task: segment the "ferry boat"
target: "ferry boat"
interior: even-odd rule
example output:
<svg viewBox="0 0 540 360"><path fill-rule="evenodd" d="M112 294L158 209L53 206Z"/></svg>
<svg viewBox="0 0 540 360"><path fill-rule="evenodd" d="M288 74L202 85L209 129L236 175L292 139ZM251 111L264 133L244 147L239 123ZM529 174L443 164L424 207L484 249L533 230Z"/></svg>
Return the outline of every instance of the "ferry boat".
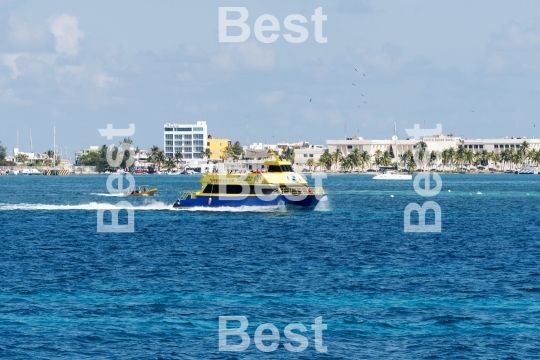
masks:
<svg viewBox="0 0 540 360"><path fill-rule="evenodd" d="M257 170L246 173L211 173L203 175L200 181L202 185L201 190L193 192L184 192L178 200L172 206L178 208L201 207L229 207L252 206L270 206L289 205L312 209L326 196L324 189L317 187L310 187L304 177L294 172L290 162L282 160L272 151L273 160L264 161L266 170Z"/></svg>

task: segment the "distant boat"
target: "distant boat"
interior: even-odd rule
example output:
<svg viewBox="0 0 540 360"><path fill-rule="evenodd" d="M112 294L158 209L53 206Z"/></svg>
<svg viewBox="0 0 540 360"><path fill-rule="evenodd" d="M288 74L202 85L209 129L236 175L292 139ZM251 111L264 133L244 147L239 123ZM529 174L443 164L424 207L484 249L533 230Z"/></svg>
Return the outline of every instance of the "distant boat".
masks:
<svg viewBox="0 0 540 360"><path fill-rule="evenodd" d="M30 168L32 169L27 169L23 170L22 174L27 175L43 175L43 173L38 170L34 168Z"/></svg>
<svg viewBox="0 0 540 360"><path fill-rule="evenodd" d="M395 151L395 157L397 160L396 165L397 163L396 170L397 171L388 171L388 170L381 174L376 175L371 179L376 180L412 180L412 175L408 174L403 174L399 173L399 159L397 141L397 134L395 122L394 123L394 129Z"/></svg>
<svg viewBox="0 0 540 360"><path fill-rule="evenodd" d="M8 171L8 175L18 175L19 173L18 171L11 169Z"/></svg>

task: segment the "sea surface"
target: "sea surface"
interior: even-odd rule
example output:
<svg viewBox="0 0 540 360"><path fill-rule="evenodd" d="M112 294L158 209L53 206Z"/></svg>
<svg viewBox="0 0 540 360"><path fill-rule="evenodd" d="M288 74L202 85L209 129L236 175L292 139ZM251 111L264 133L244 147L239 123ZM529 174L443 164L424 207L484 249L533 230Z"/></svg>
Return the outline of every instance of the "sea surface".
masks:
<svg viewBox="0 0 540 360"><path fill-rule="evenodd" d="M285 208L174 210L171 205L183 190L200 189L197 176L135 175L136 184L159 188L156 196L139 198L112 196L106 189L107 176L76 176L56 177L0 176L0 358L13 359L236 359L240 358L363 359L540 359L540 175L480 175L442 174L442 191L431 198L417 195L411 181L382 182L365 175L330 175L323 183L329 199L312 212ZM408 204L434 201L441 207L441 233L404 233L404 209ZM218 322L219 316L246 316L250 345L244 352L219 352ZM97 215L99 209L114 209L118 201L129 201L134 207L134 233L97 233ZM272 353L261 352L254 344L255 328L264 323L273 323L280 332L279 347ZM307 329L308 348L298 353L288 352L283 330L290 323L302 323ZM317 351L311 326L318 316L328 328L321 333L326 353ZM121 224L127 221L126 210L119 214ZM228 344L240 344L239 337L230 337Z"/></svg>

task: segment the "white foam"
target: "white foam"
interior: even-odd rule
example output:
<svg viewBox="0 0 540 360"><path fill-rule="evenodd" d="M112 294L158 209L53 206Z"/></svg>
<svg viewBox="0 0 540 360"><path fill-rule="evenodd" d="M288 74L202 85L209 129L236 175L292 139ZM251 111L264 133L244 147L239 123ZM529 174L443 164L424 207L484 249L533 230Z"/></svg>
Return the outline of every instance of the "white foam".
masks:
<svg viewBox="0 0 540 360"><path fill-rule="evenodd" d="M90 195L100 196L109 197L122 197L126 195L122 193L90 193Z"/></svg>
<svg viewBox="0 0 540 360"><path fill-rule="evenodd" d="M115 204L91 202L87 204L69 205L41 204L29 204L25 203L19 204L0 204L0 210L51 210L49 211L58 210L89 210L93 211L98 210L129 209L138 210L168 210L172 209L172 205L169 205L162 202L153 202L148 204L136 206L118 206Z"/></svg>
<svg viewBox="0 0 540 360"><path fill-rule="evenodd" d="M92 202L87 204L69 205L41 204L30 204L26 203L16 204L0 204L0 211L13 210L45 210L49 211L62 210L66 211L73 210L86 210L90 211L103 210L126 209L131 209L139 211L158 210L193 211L226 212L281 212L286 211L285 205L267 206L251 206L229 207L201 207L179 208L174 208L171 204L167 204L163 202L153 201L144 205L130 206L117 206L116 204Z"/></svg>
<svg viewBox="0 0 540 360"><path fill-rule="evenodd" d="M275 206L248 206L230 207L226 206L220 207L199 207L177 208L173 208L174 210L181 211L196 211L219 212L285 212L287 208L283 205L277 205Z"/></svg>

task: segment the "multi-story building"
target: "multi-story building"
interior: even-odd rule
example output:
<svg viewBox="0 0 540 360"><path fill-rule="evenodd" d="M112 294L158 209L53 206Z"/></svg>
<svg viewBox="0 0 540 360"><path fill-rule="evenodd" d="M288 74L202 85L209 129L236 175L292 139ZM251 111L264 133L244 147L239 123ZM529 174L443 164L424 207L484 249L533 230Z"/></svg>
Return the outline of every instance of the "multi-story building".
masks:
<svg viewBox="0 0 540 360"><path fill-rule="evenodd" d="M219 139L208 137L207 142L207 147L212 153L210 159L213 160L224 160L226 157L226 149L232 146L231 140L227 139Z"/></svg>
<svg viewBox="0 0 540 360"><path fill-rule="evenodd" d="M184 124L168 123L164 124L164 144L165 156L168 158L172 158L176 152L182 153L183 159L189 162L196 159L201 159L204 157L200 154L206 149L207 143L207 126L206 121L199 121L195 124Z"/></svg>
<svg viewBox="0 0 540 360"><path fill-rule="evenodd" d="M77 150L75 153L75 164L76 166L80 166L80 157L83 155L85 155L91 152L95 152L99 151L99 146L90 146L90 148L88 149Z"/></svg>
<svg viewBox="0 0 540 360"><path fill-rule="evenodd" d="M305 169L309 169L310 166L308 164L309 159L312 159L315 165L318 163L321 156L327 149L322 146L324 145L312 145L306 148L295 149L294 166L296 170L301 171Z"/></svg>

